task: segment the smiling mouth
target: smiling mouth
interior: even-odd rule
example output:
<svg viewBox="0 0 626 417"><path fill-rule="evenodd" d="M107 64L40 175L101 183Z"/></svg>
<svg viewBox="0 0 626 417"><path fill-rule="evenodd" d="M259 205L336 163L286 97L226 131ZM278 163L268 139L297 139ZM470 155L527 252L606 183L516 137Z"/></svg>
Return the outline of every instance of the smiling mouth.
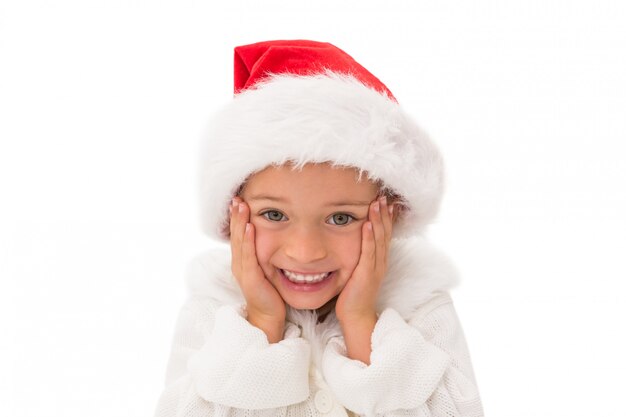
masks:
<svg viewBox="0 0 626 417"><path fill-rule="evenodd" d="M329 276L331 272L320 273L316 274L303 274L297 273L283 269L280 269L286 278L290 281L294 283L301 284L314 284L322 281Z"/></svg>

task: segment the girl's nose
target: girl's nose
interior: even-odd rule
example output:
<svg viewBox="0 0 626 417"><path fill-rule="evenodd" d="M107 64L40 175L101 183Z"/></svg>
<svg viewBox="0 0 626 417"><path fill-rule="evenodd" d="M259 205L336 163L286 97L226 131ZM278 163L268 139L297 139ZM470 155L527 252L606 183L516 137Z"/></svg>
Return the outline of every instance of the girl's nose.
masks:
<svg viewBox="0 0 626 417"><path fill-rule="evenodd" d="M284 248L285 254L290 258L299 264L309 264L324 259L327 255L326 247L321 233L317 232L314 228L301 227L297 228L292 228L289 232L289 236L286 237Z"/></svg>

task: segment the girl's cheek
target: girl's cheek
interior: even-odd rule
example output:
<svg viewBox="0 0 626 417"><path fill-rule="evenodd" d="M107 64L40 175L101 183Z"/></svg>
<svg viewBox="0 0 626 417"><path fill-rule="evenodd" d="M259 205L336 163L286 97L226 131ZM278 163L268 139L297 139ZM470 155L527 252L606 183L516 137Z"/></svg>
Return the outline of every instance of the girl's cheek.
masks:
<svg viewBox="0 0 626 417"><path fill-rule="evenodd" d="M274 251L273 249L276 245L275 238L270 231L258 226L255 223L255 229L256 233L255 238L255 246L257 258L260 264L265 264L270 261L271 256Z"/></svg>
<svg viewBox="0 0 626 417"><path fill-rule="evenodd" d="M339 250L342 259L345 266L354 269L357 265L360 258L361 248L361 239L362 239L360 231L352 233L348 236L345 236L341 241L335 242L334 246Z"/></svg>

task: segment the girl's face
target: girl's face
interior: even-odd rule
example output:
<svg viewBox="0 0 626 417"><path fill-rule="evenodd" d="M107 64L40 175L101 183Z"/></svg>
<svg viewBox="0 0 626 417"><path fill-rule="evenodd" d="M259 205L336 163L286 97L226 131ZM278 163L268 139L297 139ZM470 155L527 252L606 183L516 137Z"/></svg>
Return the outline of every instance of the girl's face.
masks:
<svg viewBox="0 0 626 417"><path fill-rule="evenodd" d="M306 164L302 170L292 170L291 166L269 167L251 176L239 196L250 206L250 221L255 227L255 245L258 262L265 275L287 304L297 309L318 309L341 292L358 263L361 251L361 237L363 224L367 219L369 205L377 197L378 187L363 176L361 182L357 181L357 170L352 168L333 168L328 164Z"/></svg>

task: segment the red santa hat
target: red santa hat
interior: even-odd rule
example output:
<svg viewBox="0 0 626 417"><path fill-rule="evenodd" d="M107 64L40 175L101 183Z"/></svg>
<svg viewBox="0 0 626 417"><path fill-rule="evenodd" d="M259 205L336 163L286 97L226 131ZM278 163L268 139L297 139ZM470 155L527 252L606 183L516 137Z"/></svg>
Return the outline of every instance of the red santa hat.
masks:
<svg viewBox="0 0 626 417"><path fill-rule="evenodd" d="M199 188L200 212L203 229L211 237L228 240L228 204L250 175L272 165L292 164L297 168L309 163L328 163L340 167L353 167L373 181L381 183L382 187L401 198L402 209L394 227L394 237L405 237L420 233L435 217L441 200L443 184L443 165L440 153L428 137L401 108L388 88L377 78L345 52L331 44L306 40L270 41L235 47L234 99L215 115L200 153Z"/></svg>

